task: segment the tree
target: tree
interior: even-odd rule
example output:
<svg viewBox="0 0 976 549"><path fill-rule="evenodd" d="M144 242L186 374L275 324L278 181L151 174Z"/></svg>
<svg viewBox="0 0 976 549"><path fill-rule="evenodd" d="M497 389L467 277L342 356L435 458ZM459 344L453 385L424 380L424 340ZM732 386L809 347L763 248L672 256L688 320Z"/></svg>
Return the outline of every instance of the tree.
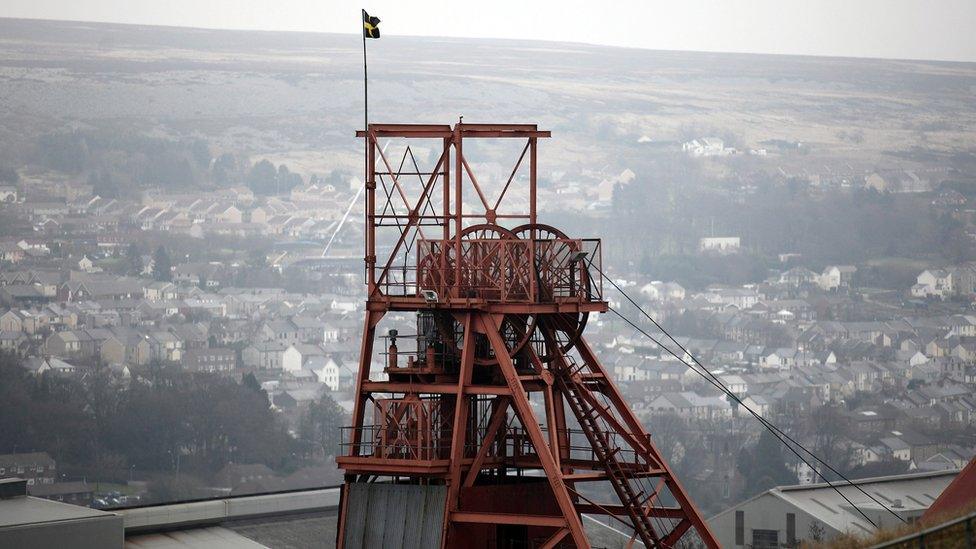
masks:
<svg viewBox="0 0 976 549"><path fill-rule="evenodd" d="M285 193L289 192L294 188L302 185L303 181L300 175L295 173L292 173L285 164L281 164L278 169L277 178L277 193Z"/></svg>
<svg viewBox="0 0 976 549"><path fill-rule="evenodd" d="M327 456L338 455L341 441L340 430L346 419L342 409L329 394L325 394L316 402L311 404L301 419L299 427L299 435L302 440L313 445L313 451L320 447L322 452Z"/></svg>
<svg viewBox="0 0 976 549"><path fill-rule="evenodd" d="M839 471L849 470L854 465L854 450L851 444L849 429L838 408L833 406L817 408L809 417L809 430L812 436L814 445L814 452L824 461ZM839 480L837 476L828 470L821 470L820 473L827 476L830 481Z"/></svg>
<svg viewBox="0 0 976 549"><path fill-rule="evenodd" d="M811 541L818 543L824 541L825 537L825 527L821 522L817 520L813 520L809 526L809 530L808 535Z"/></svg>
<svg viewBox="0 0 976 549"><path fill-rule="evenodd" d="M266 393L253 373L250 372L242 377L242 385L246 388L257 393L266 394Z"/></svg>
<svg viewBox="0 0 976 549"><path fill-rule="evenodd" d="M768 430L763 430L758 441L753 448L744 448L741 452L737 462L740 473L745 477L744 496L749 497L765 491L776 486L795 484L797 480L796 476L786 465L783 455L782 443Z"/></svg>
<svg viewBox="0 0 976 549"><path fill-rule="evenodd" d="M238 162L234 155L227 153L223 153L213 161L212 174L213 181L219 185L224 185L240 181L234 181L240 176Z"/></svg>
<svg viewBox="0 0 976 549"><path fill-rule="evenodd" d="M153 260L154 262L152 274L154 279L160 281L170 281L172 278L172 262L165 248L161 244L155 252L153 256Z"/></svg>
<svg viewBox="0 0 976 549"><path fill-rule="evenodd" d="M16 184L19 180L19 174L15 168L7 166L0 166L0 182L11 184Z"/></svg>
<svg viewBox="0 0 976 549"><path fill-rule="evenodd" d="M125 267L127 274L136 275L140 274L142 270L142 251L137 243L133 242L128 245L126 250L125 261Z"/></svg>
<svg viewBox="0 0 976 549"><path fill-rule="evenodd" d="M261 195L272 195L277 193L277 172L273 164L265 158L253 166L249 172L247 180L249 188L256 194Z"/></svg>
<svg viewBox="0 0 976 549"><path fill-rule="evenodd" d="M212 158L209 146L204 140L196 139L190 144L189 149L192 158L195 164L200 168L205 170L209 168Z"/></svg>

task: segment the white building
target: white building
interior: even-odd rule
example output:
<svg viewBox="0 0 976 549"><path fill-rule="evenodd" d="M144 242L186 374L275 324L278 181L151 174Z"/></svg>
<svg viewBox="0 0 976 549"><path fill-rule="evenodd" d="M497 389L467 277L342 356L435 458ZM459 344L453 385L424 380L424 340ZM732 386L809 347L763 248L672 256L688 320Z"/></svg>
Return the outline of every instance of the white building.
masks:
<svg viewBox="0 0 976 549"><path fill-rule="evenodd" d="M295 372L302 370L309 362L314 357L324 357L325 353L318 345L302 343L297 343L289 346L282 354L281 366L284 371Z"/></svg>
<svg viewBox="0 0 976 549"><path fill-rule="evenodd" d="M736 148L726 148L722 139L715 137L706 137L702 138L697 138L682 144L682 150L690 155L695 157L729 156L737 153Z"/></svg>
<svg viewBox="0 0 976 549"><path fill-rule="evenodd" d="M953 292L953 281L951 272L944 269L933 269L931 270L926 270L917 276L917 283L911 289L911 296L922 298L935 297L944 300L950 297Z"/></svg>
<svg viewBox="0 0 976 549"><path fill-rule="evenodd" d="M710 303L720 304L728 306L734 306L739 309L747 309L752 307L758 303L760 297L757 291L751 288L711 288L705 293L701 295Z"/></svg>
<svg viewBox="0 0 976 549"><path fill-rule="evenodd" d="M9 185L0 185L0 202L9 203L16 202L18 199L18 191L16 187Z"/></svg>
<svg viewBox="0 0 976 549"><path fill-rule="evenodd" d="M354 378L353 372L340 361L332 357L322 357L315 359L308 365L320 382L326 385L331 391L335 392L350 386Z"/></svg>
<svg viewBox="0 0 976 549"><path fill-rule="evenodd" d="M825 268L818 281L821 288L828 291L843 288L852 287L854 280L854 276L858 270L855 266L847 265L832 265Z"/></svg>
<svg viewBox="0 0 976 549"><path fill-rule="evenodd" d="M699 251L702 253L710 253L729 254L736 253L740 250L741 242L740 237L704 237L699 240Z"/></svg>
<svg viewBox="0 0 976 549"><path fill-rule="evenodd" d="M668 282L654 281L641 287L640 292L649 299L653 301L679 301L684 299L686 295L686 291L682 286L675 282Z"/></svg>
<svg viewBox="0 0 976 549"><path fill-rule="evenodd" d="M708 521L721 546L726 548L747 547L755 549L769 549L792 545L799 541L829 540L845 533L861 536L872 535L877 529L827 483L773 488L717 515ZM854 481L860 488L872 495L905 520L912 521L921 516L955 477L959 470L951 470L864 479ZM854 486L834 483L839 491L882 528L897 526L902 523L887 510L871 500Z"/></svg>

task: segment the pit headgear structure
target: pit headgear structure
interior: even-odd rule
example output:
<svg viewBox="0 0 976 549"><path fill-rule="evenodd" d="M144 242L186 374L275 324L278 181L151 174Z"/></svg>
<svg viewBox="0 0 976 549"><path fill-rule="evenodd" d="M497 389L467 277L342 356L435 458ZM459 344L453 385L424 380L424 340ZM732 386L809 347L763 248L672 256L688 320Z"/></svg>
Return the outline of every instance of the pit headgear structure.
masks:
<svg viewBox="0 0 976 549"><path fill-rule="evenodd" d="M615 516L645 547L673 547L681 538L696 535L709 548L719 547L710 529L583 336L589 315L609 310L602 291L601 240L576 238L537 220L537 152L539 141L551 135L532 124L459 124L453 125L373 124L356 134L366 141L365 263L368 292L351 428L344 428L342 455L336 459L345 473L337 543L341 547L457 547L466 549L512 547L590 547L582 522L582 514ZM465 144L478 152L485 140L505 140L522 150L511 171L495 172L495 198L476 176L465 154ZM397 156L388 157L380 140L398 146ZM422 171L418 156L434 166ZM383 341L377 353L377 333Z"/></svg>

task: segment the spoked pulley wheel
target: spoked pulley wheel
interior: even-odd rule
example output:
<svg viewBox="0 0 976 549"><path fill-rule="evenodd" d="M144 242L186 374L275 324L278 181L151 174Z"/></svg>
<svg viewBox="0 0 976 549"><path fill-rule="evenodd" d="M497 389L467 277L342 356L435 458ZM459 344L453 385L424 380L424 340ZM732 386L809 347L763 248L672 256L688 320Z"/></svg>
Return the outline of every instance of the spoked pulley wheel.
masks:
<svg viewBox="0 0 976 549"><path fill-rule="evenodd" d="M570 270L571 281L556 279L560 275L550 274L555 270L565 268L570 254L578 251L576 241L572 241L567 235L557 228L543 224L526 224L514 228L512 232L520 238L535 241L535 272L537 279L538 294L541 301L553 300L558 297L571 297L577 295L590 297L591 280L588 270L582 267ZM555 355L551 348L551 344L557 346L563 354L574 348L584 330L588 319L588 312L577 313L553 313L542 316L537 324L537 331L531 338L533 349L544 363L553 359ZM547 341L539 330L544 326L552 333L552 342Z"/></svg>

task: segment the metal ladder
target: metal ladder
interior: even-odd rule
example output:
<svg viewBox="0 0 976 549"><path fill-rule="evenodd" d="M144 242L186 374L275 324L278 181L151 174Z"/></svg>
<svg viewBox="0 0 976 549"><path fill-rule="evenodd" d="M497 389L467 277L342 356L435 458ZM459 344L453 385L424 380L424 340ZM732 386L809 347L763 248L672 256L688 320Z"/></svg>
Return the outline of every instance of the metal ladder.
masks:
<svg viewBox="0 0 976 549"><path fill-rule="evenodd" d="M582 368L577 366L571 358L566 357L570 367L554 368L555 377L593 450L598 460L603 463L610 482L627 513L638 536L646 547L651 548L663 547L650 521L650 517L644 512L644 506L655 494L644 498L644 491L636 492L629 481L629 476L617 458L622 448L611 443L610 439L597 421L601 412L582 396L583 392L593 394L577 377Z"/></svg>

